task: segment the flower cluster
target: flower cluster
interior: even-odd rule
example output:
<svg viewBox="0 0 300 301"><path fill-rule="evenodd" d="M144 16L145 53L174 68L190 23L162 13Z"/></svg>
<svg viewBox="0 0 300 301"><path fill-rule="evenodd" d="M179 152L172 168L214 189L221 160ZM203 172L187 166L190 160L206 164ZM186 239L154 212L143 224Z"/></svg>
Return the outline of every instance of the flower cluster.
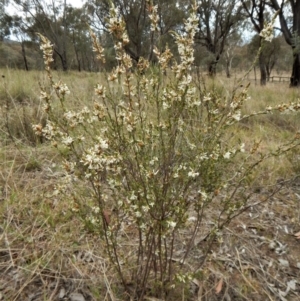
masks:
<svg viewBox="0 0 300 301"><path fill-rule="evenodd" d="M140 57L140 58L137 65L139 71L142 75L149 67L149 61L142 57Z"/></svg>
<svg viewBox="0 0 300 301"><path fill-rule="evenodd" d="M120 14L118 8L112 5L110 12L110 16L108 25L108 29L115 39L115 43L114 47L116 54L116 60L118 61L118 65L111 73L108 77L108 81L114 81L119 78L121 75L126 73L126 79L125 84L126 88L125 91L127 91L127 97L132 93L131 88L130 90L132 77L130 73L130 69L132 68L132 61L129 55L125 52L124 48L129 42L128 34L127 34L125 21L119 16Z"/></svg>
<svg viewBox="0 0 300 301"><path fill-rule="evenodd" d="M70 94L70 91L66 84L61 82L62 81L58 81L60 82L54 83L53 87L58 95L60 96L58 97L63 97L68 94Z"/></svg>
<svg viewBox="0 0 300 301"><path fill-rule="evenodd" d="M109 31L117 40L121 42L123 46L129 43L129 39L127 33L125 29L126 27L125 21L120 17L119 9L117 8L112 4L112 6L110 10L110 16L108 26L107 26Z"/></svg>
<svg viewBox="0 0 300 301"><path fill-rule="evenodd" d="M158 12L158 7L157 5L153 5L149 0L148 7L149 17L151 22L151 26L150 30L153 32L154 32L159 30L158 25L159 18L158 15L157 10Z"/></svg>
<svg viewBox="0 0 300 301"><path fill-rule="evenodd" d="M60 138L63 134L60 129L53 121L49 120L48 120L46 125L45 126L42 130L42 135L48 140L52 141L56 141L59 136Z"/></svg>
<svg viewBox="0 0 300 301"><path fill-rule="evenodd" d="M279 12L280 11L277 11L272 18L272 20L264 27L260 33L260 36L266 41L271 42L273 40L274 36L274 24L277 16Z"/></svg>
<svg viewBox="0 0 300 301"><path fill-rule="evenodd" d="M43 57L45 64L45 69L48 71L50 71L50 63L53 62L53 46L49 40L47 38L40 34L38 34L40 38L42 43L41 44L40 48L43 52Z"/></svg>
<svg viewBox="0 0 300 301"><path fill-rule="evenodd" d="M83 165L87 167L87 173L88 177L95 175L99 172L112 170L111 171L115 172L116 170L114 166L121 162L122 158L118 153L110 153L108 147L109 149L109 142L104 138L99 135L96 139L97 142L90 148L86 150L82 157L80 161Z"/></svg>
<svg viewBox="0 0 300 301"><path fill-rule="evenodd" d="M274 27L272 23L269 23L266 27L265 26L261 32L260 31L260 36L265 40L269 42L271 42L273 40L274 36Z"/></svg>
<svg viewBox="0 0 300 301"><path fill-rule="evenodd" d="M95 34L91 29L90 31L90 35L92 39L93 48L93 52L97 53L96 54L96 58L104 63L105 63L105 60L104 49L100 44Z"/></svg>
<svg viewBox="0 0 300 301"><path fill-rule="evenodd" d="M106 89L103 85L97 84L95 88L95 93L96 95L102 97L100 98L105 99L105 95Z"/></svg>
<svg viewBox="0 0 300 301"><path fill-rule="evenodd" d="M175 34L176 43L178 47L178 51L180 56L181 61L180 64L174 66L173 69L176 75L176 77L180 79L186 72L190 71L192 65L194 61L194 38L196 33L198 29L198 23L199 21L196 12L197 8L196 3L193 7L193 11L185 22L184 25L185 31L185 35Z"/></svg>
<svg viewBox="0 0 300 301"><path fill-rule="evenodd" d="M172 52L171 51L167 46L164 52L162 53L161 54L157 48L158 47L154 47L154 52L158 59L162 72L164 72L167 68L173 56Z"/></svg>

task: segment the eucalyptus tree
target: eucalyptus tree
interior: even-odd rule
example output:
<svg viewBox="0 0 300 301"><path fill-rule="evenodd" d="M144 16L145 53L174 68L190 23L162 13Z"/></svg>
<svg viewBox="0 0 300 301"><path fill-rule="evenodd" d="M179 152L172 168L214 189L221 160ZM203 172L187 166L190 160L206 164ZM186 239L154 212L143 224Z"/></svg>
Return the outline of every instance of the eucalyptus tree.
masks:
<svg viewBox="0 0 300 301"><path fill-rule="evenodd" d="M153 0L155 1L142 0L138 1L134 0L90 0L85 4L89 13L91 25L97 30L102 31L107 31L107 19L111 3L119 10L119 13L125 21L127 31L129 39L129 43L125 46L125 50L135 62L138 62L141 56L145 57L150 61L154 61L153 48L154 40L159 38L158 43L161 48L164 48L167 43L171 49L174 44L175 46L174 39L169 36L170 31L177 30L182 24L184 19L187 15L190 4L190 0ZM158 9L158 28L159 34L155 37L153 33L150 29L151 25L149 17L149 11L152 5L157 5Z"/></svg>
<svg viewBox="0 0 300 301"><path fill-rule="evenodd" d="M89 33L88 20L83 7L77 8L71 6L67 6L66 10L66 14L67 34L69 44L70 44L68 48L70 53L69 58L73 53L75 58L71 61L75 61L76 67L78 71L86 70L91 71L97 70L94 58L94 54L92 50L92 45ZM74 67L74 62L73 64L69 63L70 67Z"/></svg>
<svg viewBox="0 0 300 301"><path fill-rule="evenodd" d="M262 48L260 53L260 57L264 63L264 71L266 76L266 80L270 79L271 73L272 71L278 62L281 56L285 56L284 55L282 47L282 36L280 36L273 38L272 41L265 43ZM257 34L256 34L248 45L248 47L249 57L252 63L254 59L257 53L257 52L261 45L261 37ZM261 60L259 60L259 66L261 69Z"/></svg>
<svg viewBox="0 0 300 301"><path fill-rule="evenodd" d="M278 11L280 24L282 32L284 36L285 40L291 47L293 51L293 62L292 73L290 81L290 87L296 87L300 86L300 0L290 0L286 1L282 0L281 1L275 0L271 0L267 3L276 11Z"/></svg>
<svg viewBox="0 0 300 301"><path fill-rule="evenodd" d="M243 7L240 1L236 0L200 0L198 9L199 23L199 30L195 37L195 41L206 48L209 53L211 58L208 64L208 71L211 76L216 75L216 67L224 51L227 38L236 31L241 23L245 19L241 13Z"/></svg>
<svg viewBox="0 0 300 301"><path fill-rule="evenodd" d="M6 36L10 35L11 24L12 20L11 16L9 16L6 12L6 6L8 3L8 1L6 0L1 0L0 3L0 41L4 41L3 40Z"/></svg>
<svg viewBox="0 0 300 301"><path fill-rule="evenodd" d="M55 56L58 56L61 63L62 68L64 71L68 70L67 47L68 35L67 12L67 5L66 0L54 1L49 2L45 0L13 0L16 7L23 12L24 17L22 18L23 28L26 28L26 34L33 40L37 40L36 33L37 31L44 35L53 43Z"/></svg>
<svg viewBox="0 0 300 301"><path fill-rule="evenodd" d="M227 78L230 78L231 76L231 69L233 60L236 55L236 51L238 47L242 45L242 37L241 30L237 30L228 37L226 43L224 53L225 69Z"/></svg>
<svg viewBox="0 0 300 301"><path fill-rule="evenodd" d="M266 21L270 21L270 13L267 9L267 4L265 0L241 0L243 7L245 13L250 20L252 24L254 29L258 35L259 39L258 41L258 45L265 46L264 43L269 43L264 41L263 37L259 35L264 28ZM259 55L260 80L260 85L266 85L267 79L267 74L266 57L262 50ZM256 39L256 45L257 43L257 37Z"/></svg>

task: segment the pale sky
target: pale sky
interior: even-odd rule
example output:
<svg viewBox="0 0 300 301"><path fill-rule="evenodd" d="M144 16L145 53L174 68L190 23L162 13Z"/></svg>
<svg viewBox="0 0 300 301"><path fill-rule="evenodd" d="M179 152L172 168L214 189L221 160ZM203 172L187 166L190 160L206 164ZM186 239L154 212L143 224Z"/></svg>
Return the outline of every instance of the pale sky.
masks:
<svg viewBox="0 0 300 301"><path fill-rule="evenodd" d="M5 9L8 14L17 14L22 16L22 14L19 9L15 8L18 7L12 3L12 0L7 7ZM84 0L67 0L66 2L71 5L75 7L82 7ZM16 40L16 37L12 35L10 35L9 38L13 40ZM58 3L58 1L56 0L53 1L56 3ZM50 0L46 0L46 2L50 2Z"/></svg>
<svg viewBox="0 0 300 301"><path fill-rule="evenodd" d="M70 4L75 7L81 7L83 5L83 1L81 0L67 0L67 3Z"/></svg>
<svg viewBox="0 0 300 301"><path fill-rule="evenodd" d="M66 0L67 4L69 4L75 7L81 7L83 4L84 0ZM8 13L14 13L18 11L15 9L15 5L12 3L10 3L6 9ZM55 0L54 0L54 2L59 2ZM47 1L50 2L50 0Z"/></svg>

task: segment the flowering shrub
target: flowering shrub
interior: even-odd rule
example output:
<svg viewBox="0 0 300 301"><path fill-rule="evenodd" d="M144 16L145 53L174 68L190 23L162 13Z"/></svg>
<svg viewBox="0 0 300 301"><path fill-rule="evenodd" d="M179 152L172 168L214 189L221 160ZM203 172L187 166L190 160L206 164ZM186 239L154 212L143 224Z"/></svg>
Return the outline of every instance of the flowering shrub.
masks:
<svg viewBox="0 0 300 301"><path fill-rule="evenodd" d="M44 37L40 35L50 86L41 90L41 97L44 101L48 119L46 126L33 125L37 135L42 135L63 153L67 153L62 164L65 174L62 183L55 188L55 196L62 195L72 199L72 208L84 217L85 223L105 241L107 254L116 269L120 281L127 293L137 300L141 300L149 292L164 299L172 298L172 290L181 283L186 283L200 271L219 231L235 217L248 208L248 201L252 194L247 188L251 172L266 158L283 153L298 145L298 135L288 144L275 151L256 158L257 142L247 146L242 142L235 144L229 139L232 128L242 120L260 114L270 113L274 110L299 110L299 104L283 105L248 115L243 115L241 111L244 102L249 101L246 88L234 91L230 97L225 98L213 91L204 91L195 82L192 69L194 59L193 42L198 22L195 4L190 16L184 23L185 34L174 34L180 57L180 62L174 60L171 51L167 48L162 52L155 48L159 72L154 72L146 59L141 58L135 68L124 47L129 42L124 23L115 7L110 10L109 29L115 40L115 49L118 66L108 75L106 83L99 83L95 88L95 99L93 107L85 107L77 112L68 107L67 97L70 91L63 82L54 82L50 68L52 57L52 44ZM192 269L186 266L199 228L207 234L202 240L203 255L198 265ZM95 35L91 33L94 49L98 58L104 62L103 48L98 43ZM150 15L153 24L151 30L156 33L158 19L156 6L151 6ZM208 229L205 225L205 213L212 206L216 213ZM187 224L193 228L192 234L179 241L180 230L187 228ZM175 258L175 246L180 243L183 250L179 258ZM55 106L55 99L59 99L60 109ZM234 162L239 155L239 164Z"/></svg>

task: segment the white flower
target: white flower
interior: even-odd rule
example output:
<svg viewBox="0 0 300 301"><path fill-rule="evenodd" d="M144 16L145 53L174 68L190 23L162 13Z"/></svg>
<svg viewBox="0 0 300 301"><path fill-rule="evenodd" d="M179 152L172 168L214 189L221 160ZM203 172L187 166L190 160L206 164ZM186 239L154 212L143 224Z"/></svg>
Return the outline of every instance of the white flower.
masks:
<svg viewBox="0 0 300 301"><path fill-rule="evenodd" d="M95 94L100 96L104 98L105 98L105 94L106 90L104 86L103 88L103 85L97 84L97 86L95 88Z"/></svg>
<svg viewBox="0 0 300 301"><path fill-rule="evenodd" d="M154 31L158 31L159 30L158 28L158 24L159 18L157 13L158 7L157 5L153 6L149 6L149 13L150 11L149 17L151 21L151 26L150 30L154 32Z"/></svg>
<svg viewBox="0 0 300 301"><path fill-rule="evenodd" d="M67 136L63 138L61 142L67 146L69 146L73 143L74 139L72 137L68 136Z"/></svg>
<svg viewBox="0 0 300 301"><path fill-rule="evenodd" d="M172 221L167 221L168 226L171 228L175 228L176 224L176 222Z"/></svg>
<svg viewBox="0 0 300 301"><path fill-rule="evenodd" d="M144 230L145 228L146 230L146 226L143 222L140 226L140 229Z"/></svg>
<svg viewBox="0 0 300 301"><path fill-rule="evenodd" d="M188 177L193 178L197 178L195 177L199 176L199 172L195 172L195 171L191 169L188 173Z"/></svg>
<svg viewBox="0 0 300 301"><path fill-rule="evenodd" d="M147 206L142 206L143 213L144 212L148 212L150 208L148 207L150 206L145 205Z"/></svg>
<svg viewBox="0 0 300 301"><path fill-rule="evenodd" d="M89 108L86 106L81 110L81 112L79 113L84 114L89 114L90 112Z"/></svg>
<svg viewBox="0 0 300 301"><path fill-rule="evenodd" d="M78 136L77 139L78 141L82 142L86 139L85 138L82 134L81 136Z"/></svg>
<svg viewBox="0 0 300 301"><path fill-rule="evenodd" d="M163 102L163 110L167 110L167 109L171 108L171 104L166 102Z"/></svg>
<svg viewBox="0 0 300 301"><path fill-rule="evenodd" d="M132 132L133 130L133 128L131 124L127 124L126 127L128 132Z"/></svg>
<svg viewBox="0 0 300 301"><path fill-rule="evenodd" d="M149 163L152 167L155 163L156 161L157 163L158 159L157 157L153 157L153 158Z"/></svg>
<svg viewBox="0 0 300 301"><path fill-rule="evenodd" d="M188 143L189 146L191 150L195 149L196 147L196 145L192 143Z"/></svg>
<svg viewBox="0 0 300 301"><path fill-rule="evenodd" d="M211 99L211 97L209 93L208 95L204 96L203 101L206 102L210 101Z"/></svg>
<svg viewBox="0 0 300 301"><path fill-rule="evenodd" d="M65 94L70 94L70 90L69 89L65 83L58 82L54 84L53 83L53 88L62 96L67 95Z"/></svg>
<svg viewBox="0 0 300 301"><path fill-rule="evenodd" d="M41 91L40 94L41 101L42 100L48 101L50 99L50 95L48 95L45 91Z"/></svg>
<svg viewBox="0 0 300 301"><path fill-rule="evenodd" d="M206 192L204 191L199 190L198 192L198 194L199 192L202 197L203 202L204 201L207 200L207 196L208 197Z"/></svg>
<svg viewBox="0 0 300 301"><path fill-rule="evenodd" d="M85 176L86 179L91 179L89 178L93 175L90 173L86 173Z"/></svg>
<svg viewBox="0 0 300 301"><path fill-rule="evenodd" d="M142 216L142 213L138 211L135 212L136 217L138 217L138 218Z"/></svg>
<svg viewBox="0 0 300 301"><path fill-rule="evenodd" d="M97 214L100 212L100 208L97 206L93 206L92 209L93 212Z"/></svg>
<svg viewBox="0 0 300 301"><path fill-rule="evenodd" d="M260 36L266 40L266 41L271 42L274 37L273 28L273 24L271 23L269 24L260 32Z"/></svg>
<svg viewBox="0 0 300 301"><path fill-rule="evenodd" d="M76 118L76 114L73 112L69 111L65 113L64 112L64 117L68 120L70 120L74 118L75 116Z"/></svg>
<svg viewBox="0 0 300 301"><path fill-rule="evenodd" d="M38 125L32 125L32 128L37 136L41 136L42 134L42 130L43 128L41 124L36 124Z"/></svg>
<svg viewBox="0 0 300 301"><path fill-rule="evenodd" d="M96 225L98 221L98 219L93 218L95 217L90 217L89 219L91 223L91 224Z"/></svg>
<svg viewBox="0 0 300 301"><path fill-rule="evenodd" d="M222 156L226 159L229 159L231 155L231 152L229 151L227 152Z"/></svg>
<svg viewBox="0 0 300 301"><path fill-rule="evenodd" d="M232 115L232 118L236 120L236 121L240 121L241 117L241 113L242 112L238 111L236 113Z"/></svg>
<svg viewBox="0 0 300 301"><path fill-rule="evenodd" d="M108 148L108 144L106 140L102 140L98 142L100 142L100 145L101 149L107 149Z"/></svg>
<svg viewBox="0 0 300 301"><path fill-rule="evenodd" d="M133 191L130 197L130 200L135 201L133 200L137 200L137 197Z"/></svg>

